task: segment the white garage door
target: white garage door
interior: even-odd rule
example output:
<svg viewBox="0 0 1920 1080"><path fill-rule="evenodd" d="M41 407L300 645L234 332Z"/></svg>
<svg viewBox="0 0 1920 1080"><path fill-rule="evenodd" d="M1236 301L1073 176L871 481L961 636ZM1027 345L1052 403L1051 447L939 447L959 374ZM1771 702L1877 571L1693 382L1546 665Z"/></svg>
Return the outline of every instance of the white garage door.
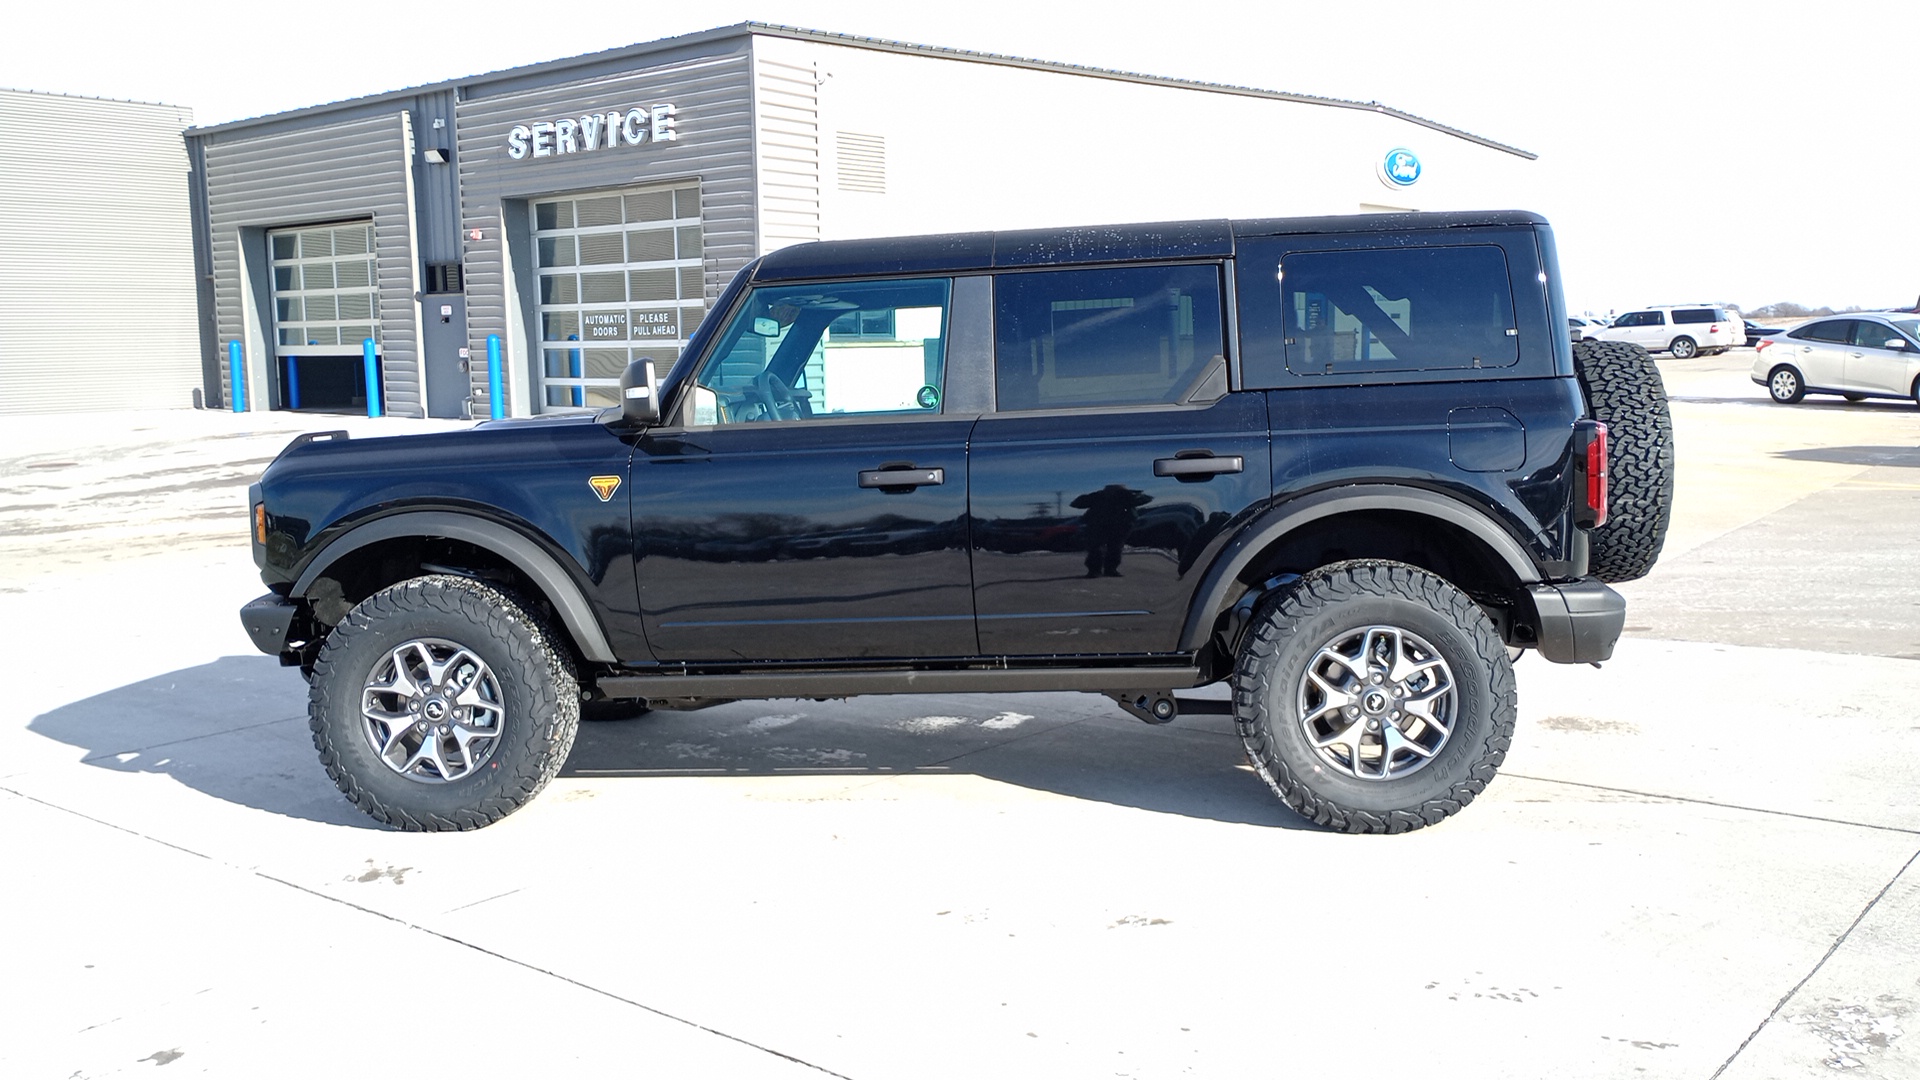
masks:
<svg viewBox="0 0 1920 1080"><path fill-rule="evenodd" d="M656 359L663 375L705 313L701 223L697 182L541 199L533 203L538 280L538 318L542 355L540 398L545 412L618 405L618 379L631 359Z"/></svg>

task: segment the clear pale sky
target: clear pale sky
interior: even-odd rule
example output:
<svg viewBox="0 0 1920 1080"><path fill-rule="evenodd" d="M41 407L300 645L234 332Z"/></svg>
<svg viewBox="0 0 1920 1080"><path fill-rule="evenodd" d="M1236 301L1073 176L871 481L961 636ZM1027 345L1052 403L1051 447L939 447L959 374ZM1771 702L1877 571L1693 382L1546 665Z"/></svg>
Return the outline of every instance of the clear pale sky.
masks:
<svg viewBox="0 0 1920 1080"><path fill-rule="evenodd" d="M304 5L208 0L187 5L111 2L38 5L12 13L0 45L0 87L184 105L207 125L750 21L1379 103L1537 153L1535 209L1555 223L1570 306L1603 311L1660 302L1723 301L1749 308L1783 300L1814 306L1912 306L1920 289L1920 2L1626 1L1603 4L1509 0L1142 4L988 0L949 4L867 0L724 0L678 5L582 0L428 5L350 0ZM111 137L74 131L48 138Z"/></svg>

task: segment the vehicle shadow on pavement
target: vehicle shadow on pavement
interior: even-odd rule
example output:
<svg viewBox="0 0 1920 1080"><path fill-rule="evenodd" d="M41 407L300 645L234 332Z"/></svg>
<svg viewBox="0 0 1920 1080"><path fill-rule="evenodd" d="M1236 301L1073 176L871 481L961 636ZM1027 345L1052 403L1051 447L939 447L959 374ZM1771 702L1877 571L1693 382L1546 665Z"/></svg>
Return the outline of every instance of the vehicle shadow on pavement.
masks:
<svg viewBox="0 0 1920 1080"><path fill-rule="evenodd" d="M1225 702L1181 697L1182 716L1167 727L1148 726L1097 695L1052 693L980 696L880 696L828 701L788 700L739 702L696 711L659 710L638 715L608 708L602 721L585 723L561 776L580 779L660 777L838 777L851 786L909 776L967 775L1077 799L1236 824L1309 829L1317 828L1283 806L1248 766Z"/></svg>
<svg viewBox="0 0 1920 1080"><path fill-rule="evenodd" d="M1783 459L1852 465L1875 466L1895 466L1920 468L1920 447L1906 446L1839 446L1807 448L1775 452L1774 456Z"/></svg>
<svg viewBox="0 0 1920 1080"><path fill-rule="evenodd" d="M28 723L29 731L80 749L84 764L114 772L167 775L189 788L227 802L290 817L352 827L381 827L351 806L328 779L312 745L306 714L305 686L298 673L265 656L229 656L101 693L45 712Z"/></svg>
<svg viewBox="0 0 1920 1080"><path fill-rule="evenodd" d="M1223 701L1182 699L1183 715L1171 725L1151 728L1095 694L1034 694L967 697L880 696L823 702L790 700L739 702L698 711L660 711L584 724L561 776L614 783L643 783L649 777L714 776L749 778L833 776L856 782L914 775L973 775L1041 792L1164 813L1250 825L1314 829L1280 803L1248 768ZM306 687L297 673L264 656L229 656L101 693L45 712L27 724L29 731L80 749L84 764L114 772L164 775L216 799L279 815L344 826L381 828L349 804L326 776L313 747L306 717Z"/></svg>

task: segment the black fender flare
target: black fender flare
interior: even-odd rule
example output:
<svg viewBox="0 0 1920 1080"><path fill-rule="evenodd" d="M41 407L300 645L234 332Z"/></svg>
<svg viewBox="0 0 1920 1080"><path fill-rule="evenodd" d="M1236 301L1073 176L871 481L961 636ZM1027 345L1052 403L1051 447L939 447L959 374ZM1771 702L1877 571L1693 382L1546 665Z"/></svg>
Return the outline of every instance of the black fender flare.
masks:
<svg viewBox="0 0 1920 1080"><path fill-rule="evenodd" d="M460 540L498 554L527 576L549 602L584 657L592 662L617 663L601 626L584 594L558 561L534 541L506 526L462 514L440 511L413 511L376 519L356 527L325 545L301 574L290 591L293 596L304 597L317 579L342 557L367 546L391 539L426 536Z"/></svg>
<svg viewBox="0 0 1920 1080"><path fill-rule="evenodd" d="M1258 555L1287 534L1314 521L1350 512L1391 510L1427 516L1458 527L1481 542L1510 569L1523 586L1542 580L1535 562L1515 538L1483 512L1459 500L1431 490L1390 484L1358 484L1326 489L1293 498L1260 514L1240 530L1215 560L1196 591L1180 640L1180 651L1196 651L1205 646L1219 617L1246 591L1237 578Z"/></svg>

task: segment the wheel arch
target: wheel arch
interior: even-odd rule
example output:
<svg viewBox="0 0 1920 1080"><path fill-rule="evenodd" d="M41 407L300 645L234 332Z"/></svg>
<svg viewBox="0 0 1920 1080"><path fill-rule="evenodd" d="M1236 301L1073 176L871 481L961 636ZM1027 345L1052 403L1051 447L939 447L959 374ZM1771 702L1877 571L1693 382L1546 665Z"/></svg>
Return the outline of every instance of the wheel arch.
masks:
<svg viewBox="0 0 1920 1080"><path fill-rule="evenodd" d="M512 566L545 599L585 660L608 663L617 662L599 621L584 593L558 560L530 538L505 525L447 511L412 511L371 520L330 541L313 559L294 582L289 595L307 598L317 582L355 553L392 541L434 538L457 541L493 554Z"/></svg>
<svg viewBox="0 0 1920 1080"><path fill-rule="evenodd" d="M1467 547L1457 557L1472 564L1482 577L1495 576L1503 591L1541 581L1535 562L1517 540L1483 512L1448 495L1424 489L1385 484L1367 484L1329 489L1300 496L1270 509L1248 523L1222 551L1198 587L1183 628L1180 650L1193 651L1206 647L1220 621L1260 581L1276 569L1274 563L1295 539L1341 520L1360 524L1397 520L1429 526L1441 543ZM1362 543L1349 553L1351 557L1397 558ZM1492 585L1491 581L1455 582L1470 591Z"/></svg>

